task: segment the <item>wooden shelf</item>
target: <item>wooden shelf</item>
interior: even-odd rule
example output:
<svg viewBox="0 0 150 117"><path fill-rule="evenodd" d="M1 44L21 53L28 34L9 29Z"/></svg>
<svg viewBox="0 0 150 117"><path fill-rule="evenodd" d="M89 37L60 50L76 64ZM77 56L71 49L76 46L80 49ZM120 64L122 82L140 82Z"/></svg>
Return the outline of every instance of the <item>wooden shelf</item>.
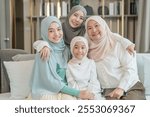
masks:
<svg viewBox="0 0 150 117"><path fill-rule="evenodd" d="M133 17L138 18L138 15L123 15L126 17L132 17L135 18Z"/></svg>

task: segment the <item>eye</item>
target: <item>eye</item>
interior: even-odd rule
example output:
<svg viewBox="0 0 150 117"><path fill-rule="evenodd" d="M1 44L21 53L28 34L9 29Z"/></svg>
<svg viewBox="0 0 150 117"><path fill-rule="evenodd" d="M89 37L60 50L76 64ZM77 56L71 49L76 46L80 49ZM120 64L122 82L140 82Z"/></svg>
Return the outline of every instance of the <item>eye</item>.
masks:
<svg viewBox="0 0 150 117"><path fill-rule="evenodd" d="M96 23L95 27L99 27L98 23L97 25Z"/></svg>
<svg viewBox="0 0 150 117"><path fill-rule="evenodd" d="M79 47L76 46L73 48L77 49Z"/></svg>
<svg viewBox="0 0 150 117"><path fill-rule="evenodd" d="M82 49L85 49L85 47L82 47Z"/></svg>
<svg viewBox="0 0 150 117"><path fill-rule="evenodd" d="M54 31L50 29L47 31L51 33Z"/></svg>
<svg viewBox="0 0 150 117"><path fill-rule="evenodd" d="M82 47L82 49L85 49L86 48L84 44Z"/></svg>
<svg viewBox="0 0 150 117"><path fill-rule="evenodd" d="M57 31L61 31L61 28L58 28Z"/></svg>
<svg viewBox="0 0 150 117"><path fill-rule="evenodd" d="M89 27L86 29L90 30L93 28Z"/></svg>
<svg viewBox="0 0 150 117"><path fill-rule="evenodd" d="M75 13L74 16L77 17L78 17L78 14Z"/></svg>
<svg viewBox="0 0 150 117"><path fill-rule="evenodd" d="M78 45L77 47L75 44L74 49L78 49Z"/></svg>
<svg viewBox="0 0 150 117"><path fill-rule="evenodd" d="M84 18L82 17L79 18L82 20L84 20Z"/></svg>

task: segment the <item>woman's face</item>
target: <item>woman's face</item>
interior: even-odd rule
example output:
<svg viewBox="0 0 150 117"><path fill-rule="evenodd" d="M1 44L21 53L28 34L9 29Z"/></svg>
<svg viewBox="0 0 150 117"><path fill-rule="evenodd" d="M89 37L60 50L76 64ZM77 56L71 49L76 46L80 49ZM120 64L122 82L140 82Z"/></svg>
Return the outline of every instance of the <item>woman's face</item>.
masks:
<svg viewBox="0 0 150 117"><path fill-rule="evenodd" d="M73 54L75 57L76 58L80 60L86 55L87 51L86 45L83 43L85 42L79 41L77 42L76 42L73 48Z"/></svg>
<svg viewBox="0 0 150 117"><path fill-rule="evenodd" d="M52 23L51 23L50 27L48 29L48 36L49 40L53 42L53 43L57 43L60 42L61 38L62 40L63 32L60 26L55 22L54 22Z"/></svg>
<svg viewBox="0 0 150 117"><path fill-rule="evenodd" d="M90 39L94 41L94 40L98 40L103 36L104 32L104 30L101 25L97 22L93 20L89 20L87 24L87 31L88 35L90 38Z"/></svg>
<svg viewBox="0 0 150 117"><path fill-rule="evenodd" d="M84 13L81 11L77 11L75 12L71 15L69 19L69 23L72 28L76 28L80 27L84 20Z"/></svg>

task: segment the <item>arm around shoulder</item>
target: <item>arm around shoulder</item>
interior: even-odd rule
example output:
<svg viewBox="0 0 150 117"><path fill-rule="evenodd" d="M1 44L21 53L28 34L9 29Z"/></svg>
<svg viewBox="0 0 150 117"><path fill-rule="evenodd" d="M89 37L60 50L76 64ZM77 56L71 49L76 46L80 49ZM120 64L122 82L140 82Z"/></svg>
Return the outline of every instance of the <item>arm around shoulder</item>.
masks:
<svg viewBox="0 0 150 117"><path fill-rule="evenodd" d="M49 44L45 41L41 40L38 40L33 43L33 48L37 50L37 52L40 52L45 46L49 48L50 48Z"/></svg>

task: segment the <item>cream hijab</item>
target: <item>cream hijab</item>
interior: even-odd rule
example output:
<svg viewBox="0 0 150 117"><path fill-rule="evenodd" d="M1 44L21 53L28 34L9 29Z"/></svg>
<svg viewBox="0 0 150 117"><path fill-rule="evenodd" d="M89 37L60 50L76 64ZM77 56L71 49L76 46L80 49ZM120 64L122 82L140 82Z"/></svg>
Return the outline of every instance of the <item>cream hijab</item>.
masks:
<svg viewBox="0 0 150 117"><path fill-rule="evenodd" d="M114 45L114 39L113 39L114 37L112 36L117 34L113 34L110 30L108 26L104 20L99 16L92 16L88 18L85 23L85 30L86 28L85 38L87 38L89 43L89 48L88 57L92 59L97 62L98 61L99 61L105 58L108 53L109 53L111 49ZM103 28L102 37L98 40L95 41L90 39L87 32L87 24L90 20L94 20L95 21Z"/></svg>

